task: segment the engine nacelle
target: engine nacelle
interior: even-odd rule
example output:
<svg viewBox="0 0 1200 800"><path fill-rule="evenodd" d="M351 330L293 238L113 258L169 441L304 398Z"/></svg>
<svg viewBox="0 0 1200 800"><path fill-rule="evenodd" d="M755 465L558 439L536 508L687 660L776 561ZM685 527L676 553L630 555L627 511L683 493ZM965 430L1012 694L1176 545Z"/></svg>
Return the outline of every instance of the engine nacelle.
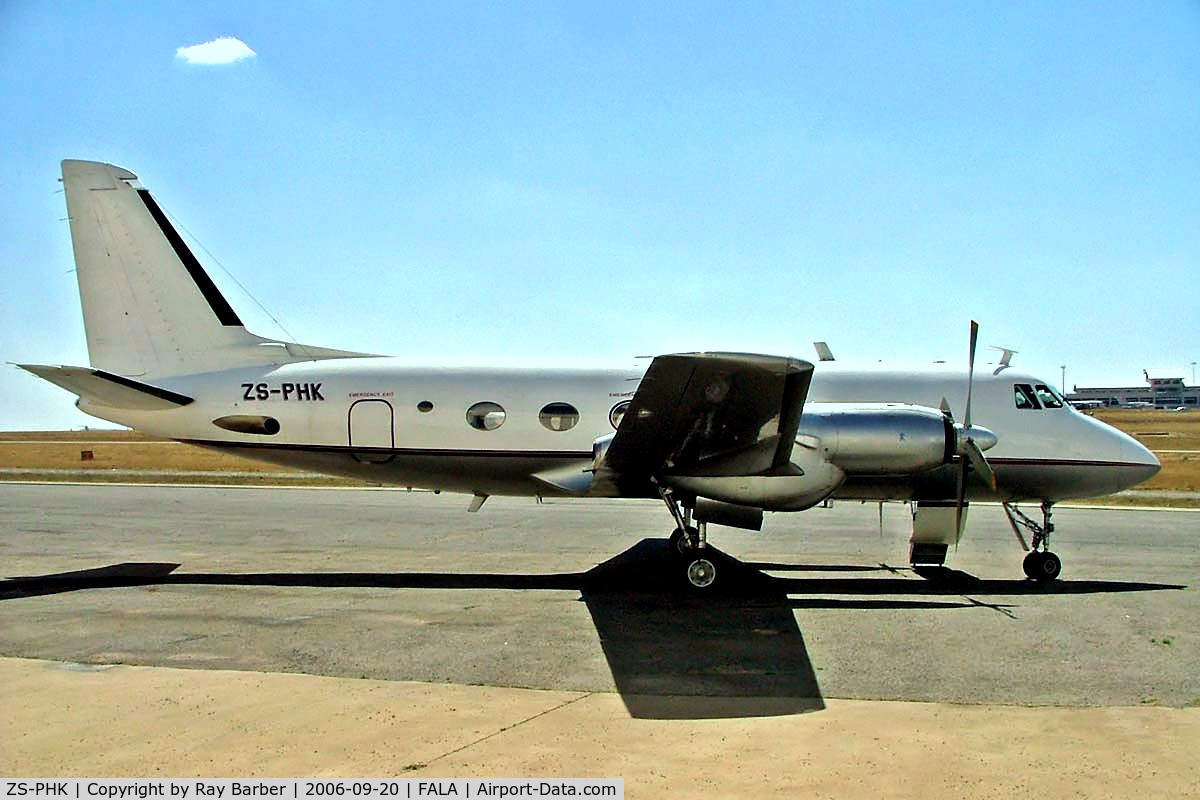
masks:
<svg viewBox="0 0 1200 800"><path fill-rule="evenodd" d="M532 475L533 479L553 491L575 496L590 496L605 497L620 496L620 491L608 475L597 481L597 475L601 474L607 452L615 436L615 432L600 437L594 440L591 461L570 462Z"/></svg>
<svg viewBox="0 0 1200 800"><path fill-rule="evenodd" d="M790 460L790 468L780 474L754 475L663 475L658 479L664 484L710 500L769 511L804 510L826 499L850 475L877 476L917 474L950 463L962 450L962 437L970 435L983 450L995 444L996 436L982 427L962 428L937 409L920 406L883 404L812 403L805 405ZM594 441L591 467L585 462L562 467L533 476L538 480L561 491L582 496L617 496L621 491L604 469L607 452L616 434L612 432Z"/></svg>
<svg viewBox="0 0 1200 800"><path fill-rule="evenodd" d="M801 443L817 444L827 459L850 475L909 475L929 470L950 462L958 449L958 435L953 422L938 410L923 406L815 403L804 407L797 436L797 450Z"/></svg>
<svg viewBox="0 0 1200 800"><path fill-rule="evenodd" d="M696 495L727 503L758 508L768 511L794 511L806 509L824 500L845 480L846 473L827 459L819 447L810 443L797 442L791 454L792 469L789 474L773 475L719 476L692 476L670 475L661 477L662 482Z"/></svg>
<svg viewBox="0 0 1200 800"><path fill-rule="evenodd" d="M594 439L592 450L593 462L593 469L598 470L604 462L607 452L615 437L616 433L615 431Z"/></svg>

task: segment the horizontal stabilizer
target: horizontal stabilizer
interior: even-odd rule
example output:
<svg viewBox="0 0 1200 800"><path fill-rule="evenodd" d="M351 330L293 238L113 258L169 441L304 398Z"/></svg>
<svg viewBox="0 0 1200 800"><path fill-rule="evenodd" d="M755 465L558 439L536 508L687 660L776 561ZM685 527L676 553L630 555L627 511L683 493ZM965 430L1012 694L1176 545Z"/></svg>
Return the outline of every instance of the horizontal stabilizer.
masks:
<svg viewBox="0 0 1200 800"><path fill-rule="evenodd" d="M139 410L161 410L177 408L192 403L193 398L165 389L100 370L84 367L33 365L17 365L29 372L75 394L88 403L122 409Z"/></svg>

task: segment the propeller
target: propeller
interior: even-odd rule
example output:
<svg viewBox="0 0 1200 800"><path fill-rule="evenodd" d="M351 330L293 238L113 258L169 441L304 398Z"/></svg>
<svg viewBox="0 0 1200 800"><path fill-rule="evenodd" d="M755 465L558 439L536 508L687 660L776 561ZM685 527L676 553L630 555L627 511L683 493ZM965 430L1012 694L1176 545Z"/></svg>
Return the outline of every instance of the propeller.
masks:
<svg viewBox="0 0 1200 800"><path fill-rule="evenodd" d="M956 544L961 537L962 519L965 502L968 471L973 469L994 492L997 488L996 476L982 452L998 443L998 437L987 428L972 425L972 401L974 368L979 326L973 319L970 324L970 337L966 402L963 422L953 424L957 438L955 451L960 458L956 489ZM943 397L942 411L953 421L953 417L948 404Z"/></svg>

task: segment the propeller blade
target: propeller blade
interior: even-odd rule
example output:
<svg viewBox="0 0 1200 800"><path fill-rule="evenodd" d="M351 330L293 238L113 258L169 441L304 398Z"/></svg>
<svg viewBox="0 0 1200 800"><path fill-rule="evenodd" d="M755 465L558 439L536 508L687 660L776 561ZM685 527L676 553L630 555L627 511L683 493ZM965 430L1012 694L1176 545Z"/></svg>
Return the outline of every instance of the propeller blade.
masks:
<svg viewBox="0 0 1200 800"><path fill-rule="evenodd" d="M964 443L965 456L969 461L971 466L975 471L987 484L994 493L997 489L997 480L995 474L980 448L973 438L967 438Z"/></svg>
<svg viewBox="0 0 1200 800"><path fill-rule="evenodd" d="M965 426L970 427L972 418L971 415L971 404L973 384L974 366L977 344L979 326L977 322L972 320L970 324L970 338L967 393L965 412L963 421Z"/></svg>
<svg viewBox="0 0 1200 800"><path fill-rule="evenodd" d="M964 416L961 426L956 424L958 440L956 448L960 457L957 477L956 506L956 547L961 538L968 474L968 470L972 469L984 479L994 492L997 487L995 474L972 435L972 401L974 372L979 326L973 319L970 324L970 334L967 389ZM943 397L942 410L953 421L948 405ZM995 445L995 435L981 428L979 433L987 433L991 439L989 446Z"/></svg>
<svg viewBox="0 0 1200 800"><path fill-rule="evenodd" d="M955 532L955 543L956 547L961 539L962 531L962 521L965 502L966 480L967 476L968 462L966 458L960 459L960 466L957 477Z"/></svg>

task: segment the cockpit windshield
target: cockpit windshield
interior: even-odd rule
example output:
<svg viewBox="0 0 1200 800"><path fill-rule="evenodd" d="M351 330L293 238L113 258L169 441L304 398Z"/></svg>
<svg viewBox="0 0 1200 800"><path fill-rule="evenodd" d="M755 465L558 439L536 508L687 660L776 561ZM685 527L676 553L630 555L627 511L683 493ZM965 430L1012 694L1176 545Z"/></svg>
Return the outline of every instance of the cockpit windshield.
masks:
<svg viewBox="0 0 1200 800"><path fill-rule="evenodd" d="M1033 387L1028 384L1014 384L1014 396L1016 408L1024 410L1040 410L1041 407L1033 392Z"/></svg>
<svg viewBox="0 0 1200 800"><path fill-rule="evenodd" d="M1017 409L1025 410L1062 409L1066 403L1057 391L1045 384L1021 384L1014 384L1014 401Z"/></svg>
<svg viewBox="0 0 1200 800"><path fill-rule="evenodd" d="M1064 403L1062 399L1053 389L1046 385L1042 384L1038 384L1035 388L1038 397L1044 407L1050 409L1062 408Z"/></svg>

